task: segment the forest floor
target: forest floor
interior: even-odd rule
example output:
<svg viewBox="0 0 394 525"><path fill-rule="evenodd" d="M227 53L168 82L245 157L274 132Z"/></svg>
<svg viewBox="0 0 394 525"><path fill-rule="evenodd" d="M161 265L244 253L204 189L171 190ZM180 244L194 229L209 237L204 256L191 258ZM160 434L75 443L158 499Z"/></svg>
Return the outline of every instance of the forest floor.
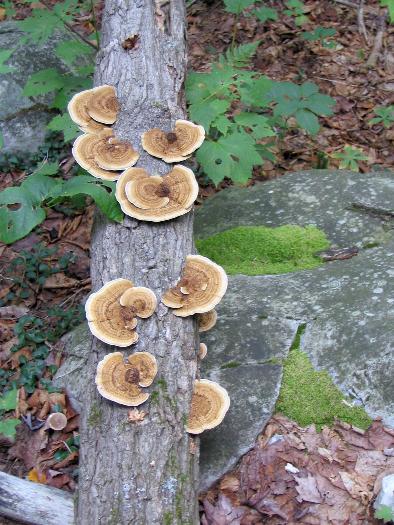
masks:
<svg viewBox="0 0 394 525"><path fill-rule="evenodd" d="M0 244L0 345L0 388L16 378L25 377L25 384L19 390L19 401L16 415L25 421L17 427L17 436L14 444L3 437L0 441L0 470L58 487L73 490L76 484L78 456L78 418L64 394L47 387L62 359L62 350L59 336L83 319L80 305L90 289L89 266L89 249L94 210L92 205L78 212L60 208L48 210L46 220L27 237L9 246ZM365 7L364 16L367 38L361 34L357 7L324 0L306 1L309 24L301 30L311 31L316 25L335 29L336 49L329 49L316 42L307 42L300 37L300 29L287 17L262 24L253 17L240 17L237 22L232 15L225 12L220 2L207 3L199 0L190 3L188 8L189 68L204 72L231 43L236 26L236 42L241 43L262 40L251 66L271 78L299 83L309 80L317 83L321 91L336 99L334 116L321 119L321 131L313 138L296 128L290 129L277 146L277 162L265 161L264 165L255 171L250 185L273 178L286 172L339 165L330 155L348 145L362 148L370 160L360 163L360 171L391 168L394 162L394 130L369 123L375 107L394 103L394 55L389 51L394 39L394 26L385 26L382 53L375 67L368 67L366 63L373 49L380 11L377 2L372 1ZM64 411L69 421L64 431L50 434L38 428L49 412L55 410ZM0 174L0 190L20 182L27 173L14 167ZM231 181L226 180L217 188L201 177L198 204L210 195L230 185ZM70 151L62 154L61 165L66 177L73 161ZM241 481L238 476L229 498L227 486L225 506L239 494ZM19 19L28 13L27 4L15 2ZM209 503L218 498L217 492L204 501L205 514L209 517ZM44 343L50 350L49 354L40 358L40 347ZM294 516L303 511L305 501L301 500L298 509L290 509ZM347 434L343 447L353 447L354 439ZM251 513L243 524L261 523ZM26 341L20 338L25 330L34 335ZM267 484L265 495L279 488ZM266 513L267 518L276 513L273 506ZM368 440L368 450L375 450L372 440ZM43 381L36 380L44 369ZM370 503L364 498L364 512ZM18 346L18 352L10 351L14 345ZM339 469L340 462L330 465ZM316 520L301 523L322 523ZM89 26L85 23L84 30L89 31ZM272 424L285 425L275 420ZM14 262L20 256L22 261Z"/></svg>

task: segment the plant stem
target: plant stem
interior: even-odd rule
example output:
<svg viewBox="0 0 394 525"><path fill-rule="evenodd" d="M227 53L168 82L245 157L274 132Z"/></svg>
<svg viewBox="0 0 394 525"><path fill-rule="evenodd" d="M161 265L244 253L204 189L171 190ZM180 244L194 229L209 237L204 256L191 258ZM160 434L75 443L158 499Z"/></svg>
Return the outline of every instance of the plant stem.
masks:
<svg viewBox="0 0 394 525"><path fill-rule="evenodd" d="M231 50L233 51L235 44L236 37L237 33L237 26L239 18L239 14L237 14L235 18L233 29L232 36Z"/></svg>

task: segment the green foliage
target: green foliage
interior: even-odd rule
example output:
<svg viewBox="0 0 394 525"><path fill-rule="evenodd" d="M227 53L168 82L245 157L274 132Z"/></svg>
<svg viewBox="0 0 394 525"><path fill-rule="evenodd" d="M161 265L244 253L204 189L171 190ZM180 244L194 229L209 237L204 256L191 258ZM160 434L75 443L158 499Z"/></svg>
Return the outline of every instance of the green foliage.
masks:
<svg viewBox="0 0 394 525"><path fill-rule="evenodd" d="M394 22L394 0L380 0L380 5L388 8L390 23L393 24Z"/></svg>
<svg viewBox="0 0 394 525"><path fill-rule="evenodd" d="M317 27L313 31L309 32L304 32L300 34L302 38L307 41L321 41L323 47L330 48L335 47L335 42L328 40L336 34L336 30L332 28Z"/></svg>
<svg viewBox="0 0 394 525"><path fill-rule="evenodd" d="M17 390L18 389L14 388L4 393L0 398L0 434L13 440L16 434L16 426L20 424L20 420L15 418L10 418L4 419L4 413L15 409L17 405Z"/></svg>
<svg viewBox="0 0 394 525"><path fill-rule="evenodd" d="M15 409L17 405L17 389L13 388L15 389L10 390L2 395L0 398L0 410L2 411L6 411L15 410Z"/></svg>
<svg viewBox="0 0 394 525"><path fill-rule="evenodd" d="M245 183L250 178L254 166L261 165L265 158L276 160L269 148L276 139L277 129L286 129L286 118L294 116L301 127L310 133L315 133L319 130L318 115L330 115L334 100L327 96L319 93L316 84L306 82L301 87L291 83L273 81L258 73L246 70L260 42L254 42L231 49L221 56L208 73L192 73L187 77L186 91L191 119L203 125L207 133L207 139L197 152L196 157L206 175L216 184L227 177L239 183ZM232 103L238 103L243 109L241 113L232 111Z"/></svg>
<svg viewBox="0 0 394 525"><path fill-rule="evenodd" d="M344 401L344 396L334 384L329 374L325 371L315 371L307 355L299 349L301 336L305 327L300 327L296 338L283 367L283 378L280 392L276 407L277 411L285 415L302 426L307 426L314 423L319 431L324 425L332 425L336 418L363 429L367 428L371 424L371 420L362 407L354 407Z"/></svg>
<svg viewBox="0 0 394 525"><path fill-rule="evenodd" d="M70 66L74 64L82 55L92 55L92 49L89 45L84 42L74 39L70 39L72 40L62 41L58 43L55 49L56 55L61 58L64 62Z"/></svg>
<svg viewBox="0 0 394 525"><path fill-rule="evenodd" d="M0 50L0 74L4 74L13 71L15 68L9 66L4 63L10 58L10 57L13 53L13 50Z"/></svg>
<svg viewBox="0 0 394 525"><path fill-rule="evenodd" d="M47 127L52 131L59 131L63 133L65 143L74 139L80 132L79 128L71 119L68 113L63 113L65 114L55 116L48 124Z"/></svg>
<svg viewBox="0 0 394 525"><path fill-rule="evenodd" d="M301 26L307 22L308 22L308 18L305 14L305 7L304 3L299 0L287 0L285 3L288 8L284 10L284 14L293 17L295 22L297 26Z"/></svg>
<svg viewBox="0 0 394 525"><path fill-rule="evenodd" d="M359 172L359 162L369 160L369 156L365 155L362 149L352 146L348 145L343 148L343 150L334 154L330 155L334 158L339 160L339 168L344 169L348 169L354 171Z"/></svg>
<svg viewBox="0 0 394 525"><path fill-rule="evenodd" d="M369 121L370 125L378 124L382 124L384 127L389 128L394 124L394 105L387 106L382 106L374 108L374 112L377 116L373 118Z"/></svg>
<svg viewBox="0 0 394 525"><path fill-rule="evenodd" d="M375 510L374 518L378 519L383 520L384 523L389 523L394 521L394 513L390 506L384 505L380 505L378 509Z"/></svg>
<svg viewBox="0 0 394 525"><path fill-rule="evenodd" d="M262 6L252 11L252 15L254 15L261 23L265 23L267 21L276 21L278 18L278 14L276 10L272 8L266 6Z"/></svg>
<svg viewBox="0 0 394 525"><path fill-rule="evenodd" d="M224 0L225 8L226 11L234 14L238 15L244 10L254 4L255 0Z"/></svg>
<svg viewBox="0 0 394 525"><path fill-rule="evenodd" d="M272 228L261 226L243 226L227 230L202 240L197 240L196 245L199 252L223 266L228 274L260 275L265 274L277 274L297 271L316 267L322 264L322 260L315 256L316 252L327 248L329 243L323 232L315 227L309 226L305 228L293 225L287 225L276 228Z"/></svg>
<svg viewBox="0 0 394 525"><path fill-rule="evenodd" d="M76 434L64 442L64 447L60 449L57 450L54 455L54 459L59 462L64 460L71 454L75 452L78 452L80 444L80 439L79 434Z"/></svg>

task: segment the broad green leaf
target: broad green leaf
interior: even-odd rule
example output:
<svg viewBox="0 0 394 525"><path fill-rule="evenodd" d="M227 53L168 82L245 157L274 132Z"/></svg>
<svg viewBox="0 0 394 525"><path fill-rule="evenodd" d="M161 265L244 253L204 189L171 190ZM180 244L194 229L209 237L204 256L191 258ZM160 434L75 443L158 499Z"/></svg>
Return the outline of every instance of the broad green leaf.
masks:
<svg viewBox="0 0 394 525"><path fill-rule="evenodd" d="M329 116L333 114L333 109L332 109L336 102L335 99L331 98L330 96L319 93L315 93L317 94L313 94L306 99L303 104L303 107L310 110L318 115L323 116Z"/></svg>
<svg viewBox="0 0 394 525"><path fill-rule="evenodd" d="M225 8L226 11L235 14L239 14L244 10L253 4L255 0L224 0Z"/></svg>
<svg viewBox="0 0 394 525"><path fill-rule="evenodd" d="M212 123L220 116L226 113L230 106L230 101L222 99L214 99L209 101L208 101L197 104L192 104L189 108L190 115L192 120L200 124L208 131Z"/></svg>
<svg viewBox="0 0 394 525"><path fill-rule="evenodd" d="M374 517L378 519L383 520L384 523L388 523L393 521L394 519L394 513L391 507L390 507L386 505L380 505L375 511Z"/></svg>
<svg viewBox="0 0 394 525"><path fill-rule="evenodd" d="M270 93L272 100L279 100L283 98L292 99L299 99L301 96L301 87L295 83L289 82L276 82L273 84L273 88Z"/></svg>
<svg viewBox="0 0 394 525"><path fill-rule="evenodd" d="M260 22L264 23L269 20L270 20L274 21L278 19L278 14L276 10L272 8L265 6L263 6L253 11L253 15L255 15Z"/></svg>
<svg viewBox="0 0 394 525"><path fill-rule="evenodd" d="M218 131L224 135L226 135L230 129L234 126L232 122L224 115L220 115L213 123L213 127L217 129Z"/></svg>
<svg viewBox="0 0 394 525"><path fill-rule="evenodd" d="M389 14L390 22L392 25L394 22L394 0L380 0L380 4L383 6L387 7L388 9Z"/></svg>
<svg viewBox="0 0 394 525"><path fill-rule="evenodd" d="M16 426L17 426L22 422L18 419L14 418L9 418L11 419L5 419L0 421L0 434L4 435L4 436L14 440L16 435Z"/></svg>
<svg viewBox="0 0 394 525"><path fill-rule="evenodd" d="M19 28L28 35L27 41L28 39L35 43L42 44L46 42L53 34L55 30L62 31L66 30L62 21L55 12L47 9L33 9L31 15L22 20L16 22Z"/></svg>
<svg viewBox="0 0 394 525"><path fill-rule="evenodd" d="M261 108L268 105L268 104L271 99L268 95L275 83L270 78L263 76L254 79L248 80L241 78L237 85L241 101L244 104Z"/></svg>
<svg viewBox="0 0 394 525"><path fill-rule="evenodd" d="M48 123L47 128L54 131L59 131L63 132L64 136L64 141L68 142L74 139L80 132L79 128L71 119L68 113L64 113L63 115L57 115Z"/></svg>
<svg viewBox="0 0 394 525"><path fill-rule="evenodd" d="M48 162L46 161L42 163L42 165L37 169L36 173L38 173L42 175L55 175L57 174L59 170L59 166L58 162Z"/></svg>
<svg viewBox="0 0 394 525"><path fill-rule="evenodd" d="M289 117L295 113L300 107L300 99L288 99L284 98L280 99L274 109L274 116L280 116Z"/></svg>
<svg viewBox="0 0 394 525"><path fill-rule="evenodd" d="M56 55L62 59L69 65L71 65L78 59L83 55L93 54L92 51L92 47L85 43L81 41L76 39L71 39L73 40L62 41L58 43L55 49Z"/></svg>
<svg viewBox="0 0 394 525"><path fill-rule="evenodd" d="M7 411L13 410L16 408L17 404L17 389L15 388L13 389L8 391L0 397L0 410Z"/></svg>
<svg viewBox="0 0 394 525"><path fill-rule="evenodd" d="M41 95L60 89L64 86L64 80L61 73L53 68L47 68L39 71L31 75L28 80L23 90L23 95L30 97Z"/></svg>
<svg viewBox="0 0 394 525"><path fill-rule="evenodd" d="M216 142L207 140L203 144L197 152L196 157L206 175L216 184L217 184L226 177L231 178L234 182L245 183L251 177L253 166L262 165L262 160L255 147L255 141L252 136L245 133L234 132L224 137L219 138Z"/></svg>
<svg viewBox="0 0 394 525"><path fill-rule="evenodd" d="M307 98L314 94L318 93L319 89L317 85L315 83L309 82L304 82L300 87L300 93L301 97Z"/></svg>
<svg viewBox="0 0 394 525"><path fill-rule="evenodd" d="M314 31L301 33L301 36L304 40L311 41L323 40L331 37L335 35L337 31L333 28L331 28L317 27Z"/></svg>
<svg viewBox="0 0 394 525"><path fill-rule="evenodd" d="M243 112L239 114L234 116L234 121L239 125L247 128L251 128L253 137L259 139L271 136L275 136L275 132L270 125L267 118L263 116L256 113L250 112Z"/></svg>
<svg viewBox="0 0 394 525"><path fill-rule="evenodd" d="M309 134L314 135L318 133L320 127L318 119L316 115L310 111L304 109L300 109L295 113L295 117L300 127L306 130Z"/></svg>
<svg viewBox="0 0 394 525"><path fill-rule="evenodd" d="M0 74L8 73L14 70L16 68L6 65L5 63L11 56L15 50L11 50L5 49L4 50L0 50Z"/></svg>

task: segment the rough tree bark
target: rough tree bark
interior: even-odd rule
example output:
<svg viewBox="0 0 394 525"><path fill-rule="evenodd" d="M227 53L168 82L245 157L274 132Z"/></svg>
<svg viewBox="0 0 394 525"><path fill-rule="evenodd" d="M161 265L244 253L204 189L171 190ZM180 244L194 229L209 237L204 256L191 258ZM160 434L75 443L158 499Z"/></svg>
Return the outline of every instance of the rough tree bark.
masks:
<svg viewBox="0 0 394 525"><path fill-rule="evenodd" d="M129 423L127 417L128 409L103 399L96 391L94 380L97 363L106 354L120 349L107 346L92 337L88 369L90 382L86 387L81 425L80 475L76 522L80 525L198 524L197 499L198 453L190 454L190 438L184 429L189 407L196 370L197 340L195 321L176 317L160 303L154 316L138 323L139 342L135 346L122 350L124 355L137 351L150 351L158 360L158 377L150 389L152 398L141 408L150 412L143 422L136 424ZM101 48L97 57L95 85L110 84L116 87L122 109L115 127L117 136L129 140L141 153L138 165L152 173L166 174L170 166L144 153L140 144L141 132L156 126L169 130L176 119L185 117L183 86L186 63L185 32L185 8L183 0L158 1L148 0L106 0L103 20ZM91 250L91 270L93 291L109 280L121 277L130 279L137 285L150 287L158 297L179 278L186 255L193 252L192 229L192 213L178 219L158 224L136 221L127 217L122 225L111 223L99 215L95 222ZM137 41L133 49L124 49L121 44L132 35L130 41Z"/></svg>

